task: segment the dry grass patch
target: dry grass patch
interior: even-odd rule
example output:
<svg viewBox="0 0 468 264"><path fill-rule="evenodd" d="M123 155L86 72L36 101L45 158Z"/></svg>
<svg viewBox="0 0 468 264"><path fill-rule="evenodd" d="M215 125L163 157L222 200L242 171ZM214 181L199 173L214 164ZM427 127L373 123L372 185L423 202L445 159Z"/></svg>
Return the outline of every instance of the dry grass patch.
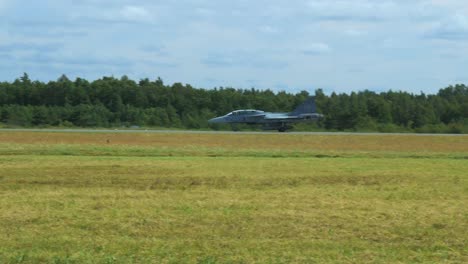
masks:
<svg viewBox="0 0 468 264"><path fill-rule="evenodd" d="M110 145L96 141L102 134L77 134L45 133L59 137L42 138L42 133L21 134L32 141L16 144L15 134L2 133L0 154L0 263L399 263L462 263L467 261L468 199L468 162L464 159L466 144L463 137L433 137L436 143L429 145L420 137L401 137L402 142L417 144L420 152L409 148L396 137L382 139L402 147L401 151L378 145L374 136L360 136L349 140L346 152L340 145L345 138L333 136L302 138L308 145L322 149L318 152L296 152L301 147L294 135L255 135L258 147L248 135L194 135L188 138L177 135L135 135L135 146L123 134L113 135ZM154 143L152 137L163 137L165 142ZM181 146L179 140L201 148ZM235 148L235 142L239 142L239 150Z"/></svg>
<svg viewBox="0 0 468 264"><path fill-rule="evenodd" d="M292 150L345 151L387 151L410 152L468 152L468 135L450 136L393 135L311 135L289 134L185 134L173 133L169 134L159 133L85 133L33 132L0 132L0 143L31 144L73 144L116 145L181 148L190 147L215 149L220 148L230 150L244 150L248 149L265 150Z"/></svg>

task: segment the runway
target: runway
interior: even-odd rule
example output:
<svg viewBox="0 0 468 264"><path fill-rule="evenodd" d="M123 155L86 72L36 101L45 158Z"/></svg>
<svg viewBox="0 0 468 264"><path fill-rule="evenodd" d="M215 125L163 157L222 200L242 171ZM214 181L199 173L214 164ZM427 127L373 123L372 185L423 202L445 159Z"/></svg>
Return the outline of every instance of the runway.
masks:
<svg viewBox="0 0 468 264"><path fill-rule="evenodd" d="M349 132L292 132L250 131L213 131L191 130L162 130L140 129L29 129L17 128L13 129L5 128L1 128L0 132L35 132L70 133L138 133L161 134L221 134L244 135L263 135L267 134L269 135L273 134L278 135L347 135L352 136L356 135L371 136L396 136L400 135L411 136L468 136L467 134L433 134L411 133L379 133Z"/></svg>

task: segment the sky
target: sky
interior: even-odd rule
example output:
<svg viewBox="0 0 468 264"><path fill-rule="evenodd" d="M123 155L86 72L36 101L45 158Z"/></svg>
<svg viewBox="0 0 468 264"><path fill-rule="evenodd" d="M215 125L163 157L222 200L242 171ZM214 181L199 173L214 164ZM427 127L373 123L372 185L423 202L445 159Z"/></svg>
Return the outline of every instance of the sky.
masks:
<svg viewBox="0 0 468 264"><path fill-rule="evenodd" d="M160 76L167 85L176 82L187 83L199 88L225 87L270 89L276 91L298 92L304 90L311 92L320 87L327 93L359 91L367 89L374 91L401 90L416 93L436 93L440 88L459 83L468 83L468 1L462 0L261 0L77 0L0 0L0 81L12 81L27 72L31 79L44 81L55 80L64 73L71 79L80 77L92 80L107 76L119 77L125 75L136 80L143 78L155 79Z"/></svg>

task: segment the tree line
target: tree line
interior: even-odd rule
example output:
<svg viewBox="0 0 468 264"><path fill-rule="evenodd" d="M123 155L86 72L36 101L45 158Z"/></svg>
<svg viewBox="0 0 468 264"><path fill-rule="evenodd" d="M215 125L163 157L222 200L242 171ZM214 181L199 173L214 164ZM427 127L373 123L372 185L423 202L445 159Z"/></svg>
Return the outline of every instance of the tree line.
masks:
<svg viewBox="0 0 468 264"><path fill-rule="evenodd" d="M44 82L31 80L26 73L12 82L0 82L0 122L2 126L20 127L43 126L111 127L134 126L197 129L226 129L227 127L208 124L207 119L238 109L259 109L267 111L289 112L311 95L315 95L318 111L326 116L316 124L299 126L299 129L312 130L347 131L416 132L439 133L468 133L468 87L461 84L440 89L437 94L414 94L402 91L375 92L366 90L357 92L326 95L320 88L314 94L304 91L294 94L283 91L275 93L270 90L246 89L238 89L221 87L212 89L197 89L188 84L175 83L167 86L160 78L155 80L143 79L135 81L125 76L119 78L105 77L91 82L78 77L73 81L63 75L55 81Z"/></svg>

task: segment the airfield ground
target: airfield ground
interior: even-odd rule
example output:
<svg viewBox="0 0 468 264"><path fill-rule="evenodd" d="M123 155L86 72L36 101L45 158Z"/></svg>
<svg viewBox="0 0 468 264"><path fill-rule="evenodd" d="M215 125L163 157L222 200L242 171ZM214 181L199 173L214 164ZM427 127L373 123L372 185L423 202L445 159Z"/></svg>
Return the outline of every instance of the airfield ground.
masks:
<svg viewBox="0 0 468 264"><path fill-rule="evenodd" d="M0 263L243 263L464 263L468 262L468 136L357 135L225 134L68 133L24 132L2 132L0 136Z"/></svg>

